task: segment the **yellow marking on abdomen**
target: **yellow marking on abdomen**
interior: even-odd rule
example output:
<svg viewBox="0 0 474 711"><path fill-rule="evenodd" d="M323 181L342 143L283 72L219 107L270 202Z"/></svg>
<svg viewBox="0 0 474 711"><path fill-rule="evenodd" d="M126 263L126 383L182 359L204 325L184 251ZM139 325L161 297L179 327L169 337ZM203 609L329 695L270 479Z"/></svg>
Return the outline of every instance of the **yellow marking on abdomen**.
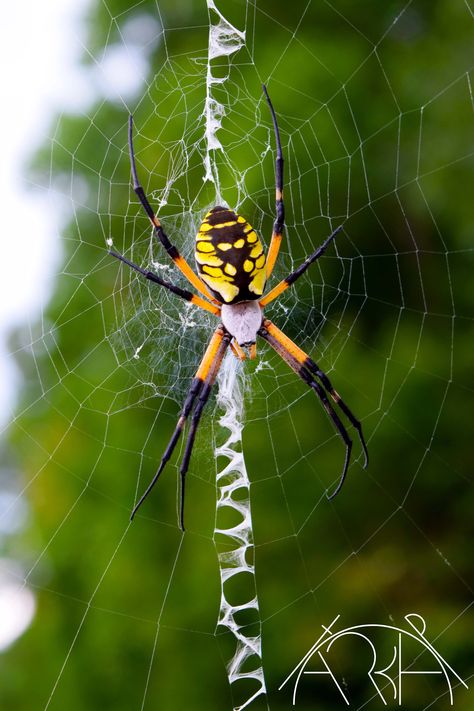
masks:
<svg viewBox="0 0 474 711"><path fill-rule="evenodd" d="M236 240L233 245L236 248L241 248L244 246L245 242L245 240L241 238L241 239Z"/></svg>
<svg viewBox="0 0 474 711"><path fill-rule="evenodd" d="M256 242L258 239L257 235L254 230L249 231L251 232L246 233L246 238L248 243L252 244Z"/></svg>
<svg viewBox="0 0 474 711"><path fill-rule="evenodd" d="M263 290L265 285L266 277L266 271L263 267L263 269L259 270L252 281L250 283L248 289L252 292L259 296L263 294Z"/></svg>
<svg viewBox="0 0 474 711"><path fill-rule="evenodd" d="M236 222L234 219L233 221L223 222L225 223L220 223L213 225L212 226L213 229L218 229L233 226L237 223Z"/></svg>
<svg viewBox="0 0 474 711"><path fill-rule="evenodd" d="M217 267L221 266L223 264L223 260L218 257L214 254L208 255L201 255L196 252L195 257L197 262L201 265L207 265Z"/></svg>
<svg viewBox="0 0 474 711"><path fill-rule="evenodd" d="M214 246L212 242L206 241L197 241L196 245L196 249L200 252L204 252L206 253L213 252L214 250Z"/></svg>
<svg viewBox="0 0 474 711"><path fill-rule="evenodd" d="M225 280L225 277L220 278L222 279L217 280L212 277L202 273L201 277L205 283L209 285L210 288L221 295L225 303L229 303L236 297L239 292L239 288L233 284Z"/></svg>
<svg viewBox="0 0 474 711"><path fill-rule="evenodd" d="M265 256L264 254L260 254L262 255L256 259L255 266L258 268L256 269L260 269L264 266L265 262Z"/></svg>
<svg viewBox="0 0 474 711"><path fill-rule="evenodd" d="M261 255L263 251L263 249L261 244L260 242L254 246L250 252L250 257L255 258Z"/></svg>
<svg viewBox="0 0 474 711"><path fill-rule="evenodd" d="M213 229L213 225L210 224L206 222L203 222L200 227L199 230L199 232L207 232L212 229Z"/></svg>
<svg viewBox="0 0 474 711"><path fill-rule="evenodd" d="M236 267L229 263L225 263L227 264L224 267L224 271L231 276L233 276L235 275L237 271Z"/></svg>
<svg viewBox="0 0 474 711"><path fill-rule="evenodd" d="M254 268L254 264L253 262L249 260L245 260L243 264L243 267L246 272L251 272Z"/></svg>
<svg viewBox="0 0 474 711"><path fill-rule="evenodd" d="M217 248L223 251L226 251L232 248L232 244L228 243L218 243L217 246Z"/></svg>
<svg viewBox="0 0 474 711"><path fill-rule="evenodd" d="M206 265L204 265L202 269L203 272L218 279L226 279L222 271L218 266L214 267Z"/></svg>

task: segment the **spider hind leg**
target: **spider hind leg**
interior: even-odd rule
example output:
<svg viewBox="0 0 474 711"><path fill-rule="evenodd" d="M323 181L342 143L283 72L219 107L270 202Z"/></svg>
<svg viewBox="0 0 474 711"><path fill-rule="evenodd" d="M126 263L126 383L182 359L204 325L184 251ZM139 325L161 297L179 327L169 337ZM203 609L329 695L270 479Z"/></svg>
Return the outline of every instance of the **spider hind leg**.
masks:
<svg viewBox="0 0 474 711"><path fill-rule="evenodd" d="M190 387L173 434L161 459L157 472L141 497L133 509L131 516L131 520L152 490L174 450L197 398L199 398L194 410L189 434L186 443L182 463L180 467L180 486L179 523L180 527L184 532L184 510L185 476L188 469L198 425L205 405L209 397L210 393L231 338L230 335L220 323L213 335Z"/></svg>
<svg viewBox="0 0 474 711"><path fill-rule="evenodd" d="M368 464L368 454L361 424L354 416L351 411L334 389L329 379L313 360L270 321L265 319L259 333L306 384L313 389L333 423L338 433L344 442L346 449L345 460L337 488L327 497L331 499L338 494L345 480L352 450L352 441L349 436L346 429L330 403L326 393L325 387L334 402L338 405L358 432L365 458L364 469ZM314 375L320 380L322 385L315 380Z"/></svg>
<svg viewBox="0 0 474 711"><path fill-rule="evenodd" d="M361 422L357 419L338 393L333 387L331 382L328 377L311 358L307 357L304 363L306 368L311 372L316 375L333 400L339 407L346 416L356 430L358 434L364 455L363 469L367 468L369 460L368 448L363 434Z"/></svg>

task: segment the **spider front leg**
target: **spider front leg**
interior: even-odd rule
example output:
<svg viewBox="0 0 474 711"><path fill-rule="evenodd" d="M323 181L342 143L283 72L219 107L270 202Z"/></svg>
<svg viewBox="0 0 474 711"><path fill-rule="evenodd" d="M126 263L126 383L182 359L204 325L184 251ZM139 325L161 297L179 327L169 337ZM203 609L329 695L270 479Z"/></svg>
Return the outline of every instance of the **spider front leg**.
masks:
<svg viewBox="0 0 474 711"><path fill-rule="evenodd" d="M122 255L110 249L109 254L121 261L131 268L139 273L148 280L161 286L187 301L215 315L220 316L220 309L207 301L187 290L182 289L169 282L162 279L155 273L144 269L132 262Z"/></svg>
<svg viewBox="0 0 474 711"><path fill-rule="evenodd" d="M365 458L364 469L368 463L368 453L360 422L358 421L333 387L329 379L309 357L305 352L301 349L269 320L265 319L259 333L274 349L306 384L314 390L346 446L346 454L342 472L336 489L328 498L333 498L340 490L345 480L351 454L352 442L343 424L328 400L324 387L325 387L334 401L349 419L358 432ZM324 386L315 381L312 373L317 376Z"/></svg>
<svg viewBox="0 0 474 711"><path fill-rule="evenodd" d="M138 179L135 158L133 143L133 118L130 114L128 136L131 167L133 182L133 188L152 224L155 235L166 250L168 254L190 283L203 295L215 303L217 303L215 299L211 297L205 286L200 279L194 272L188 263L179 252L175 245L172 244L164 231L160 221L152 208L143 188Z"/></svg>
<svg viewBox="0 0 474 711"><path fill-rule="evenodd" d="M329 236L302 264L287 277L278 284L260 300L260 306L264 307L274 300L290 286L294 284L305 272L309 267L312 264L323 255L329 245L336 236L342 229L343 225L339 225Z"/></svg>
<svg viewBox="0 0 474 711"><path fill-rule="evenodd" d="M276 191L276 218L273 227L273 231L266 262L266 278L269 278L273 270L279 251L281 243L285 220L285 214L283 196L283 172L284 162L278 125L276 115L266 87L262 85L263 91L270 110L274 128L277 155L275 165Z"/></svg>
<svg viewBox="0 0 474 711"><path fill-rule="evenodd" d="M197 397L198 402L194 411L190 430L186 444L182 463L180 469L180 506L179 521L180 527L184 532L184 510L185 478L188 468L195 437L203 409L208 399L224 356L231 339L230 335L221 323L217 328L207 348L200 365L192 382L179 417L175 430L168 444L160 462L157 472L134 508L131 515L132 519L153 488L172 454L183 430Z"/></svg>
<svg viewBox="0 0 474 711"><path fill-rule="evenodd" d="M364 454L364 462L363 467L366 468L368 464L368 451L362 429L362 425L333 387L329 378L307 354L269 320L265 319L264 324L269 334L277 340L285 351L293 356L300 366L302 366L315 375L320 380L322 385L329 393L332 399L342 411L357 431Z"/></svg>

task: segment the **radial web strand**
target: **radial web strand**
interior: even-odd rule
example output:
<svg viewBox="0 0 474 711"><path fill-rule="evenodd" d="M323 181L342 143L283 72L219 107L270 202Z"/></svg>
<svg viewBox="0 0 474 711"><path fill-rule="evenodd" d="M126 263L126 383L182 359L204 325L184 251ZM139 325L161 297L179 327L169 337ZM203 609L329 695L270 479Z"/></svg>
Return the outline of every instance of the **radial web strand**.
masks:
<svg viewBox="0 0 474 711"><path fill-rule="evenodd" d="M344 626L380 623L399 626L410 613L424 617L427 638L471 687L472 558L465 542L472 509L472 311L472 135L474 107L472 67L473 15L465 0L370 2L225 3L105 2L99 1L74 39L88 96L77 112L58 116L27 180L67 216L61 233L62 261L54 277L56 293L10 341L11 359L24 371L24 391L6 429L1 485L2 559L0 583L34 598L33 623L2 655L1 707L60 711L71 706L96 710L291 708L293 688L278 688L319 637L322 627L338 617ZM275 216L275 138L261 83L267 85L278 119L285 162L285 234L268 290L300 265L340 223L344 227L323 256L267 310L268 317L319 364L364 428L371 461L366 471L354 428L347 426L354 443L344 488L332 502L325 497L338 483L345 450L315 396L260 338L256 360L239 363L229 351L203 416L187 475L184 535L176 524L177 482L185 445L182 438L150 496L130 524L130 511L153 477L175 427L186 394L217 320L109 257L109 248L183 289L190 288L156 240L132 186L127 141L128 114L134 114L136 162L140 180L170 239L192 265L196 234L206 212L218 202L247 218L268 250ZM361 655L352 648L339 658L341 687L357 711L368 710L374 695ZM422 711L444 705L448 697L439 678L407 683L401 706ZM295 706L332 711L340 699L319 675L303 677ZM455 711L472 709L472 693L461 685L453 690Z"/></svg>

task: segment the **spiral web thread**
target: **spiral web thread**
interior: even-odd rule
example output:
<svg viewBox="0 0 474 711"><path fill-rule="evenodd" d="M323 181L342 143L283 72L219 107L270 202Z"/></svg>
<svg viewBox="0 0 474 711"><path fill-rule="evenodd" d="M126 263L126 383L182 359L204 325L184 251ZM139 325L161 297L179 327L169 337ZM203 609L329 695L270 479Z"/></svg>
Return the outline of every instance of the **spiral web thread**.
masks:
<svg viewBox="0 0 474 711"><path fill-rule="evenodd" d="M250 485L242 449L243 409L243 398L238 363L232 354L228 353L218 378L218 405L224 410L218 424L229 432L224 443L215 450L216 458L223 463L216 476L217 495L214 540L218 554L221 589L220 607L217 626L225 628L235 637L235 651L226 669L230 685L243 680L255 680L256 687L252 684L247 697L234 707L235 711L247 708L259 696L266 693L266 689L262 661L261 626L255 576L254 553L254 542L250 501ZM213 96L213 87L224 82L225 78L217 77L213 74L211 61L237 53L245 43L245 33L234 27L217 8L213 0L206 0L209 11L209 46L205 106L207 150L204 159L206 174L204 180L211 180L216 186L216 195L219 203L218 168L215 161L215 151L222 150L222 146L217 136L225 110L223 105ZM243 602L236 604L231 602L226 592L229 581L243 574ZM254 627L239 624L237 618L250 612L258 616L257 634L252 634ZM230 508L239 518L238 523L226 525L218 523Z"/></svg>
<svg viewBox="0 0 474 711"><path fill-rule="evenodd" d="M376 575L355 578L364 585L359 598L370 606L370 619L379 619L382 614L397 614L396 596L379 579L379 572L386 569L386 561L376 557L378 551L391 553L396 566L413 541L421 556L410 561L409 570L415 572L422 565L427 583L433 573L446 588L433 589L436 599L446 605L444 617L435 619L433 627L439 631L436 641L442 651L455 628L467 627L468 613L472 608L472 591L466 580L463 564L458 555L456 538L447 539L439 522L449 513L449 530L456 535L461 527L453 518L454 506L437 508L438 502L454 496L450 490L429 496L435 484L449 482L466 490L467 475L463 473L463 464L455 448L445 449L440 446L446 421L456 415L451 401L463 381L460 333L464 323L472 324L472 315L466 316L466 305L461 288L463 271L455 272L472 255L466 218L456 218L455 227L448 231L445 221L448 215L453 219L467 207L467 201L460 198L456 205L456 214L443 200L444 182L448 183L453 170L460 170L472 157L462 132L458 133L448 110L454 105L462 106L466 125L472 125L473 94L470 73L463 57L454 65L448 60L462 41L458 36L443 45L443 64L447 72L435 76L412 65L417 84L425 74L430 80L423 95L415 95L412 106L399 99L400 89L391 60L401 44L408 25L402 23L417 3L405 2L388 27L375 29L375 43L362 51L360 64L321 109L315 110L302 128L294 116L285 116L284 106L279 116L285 135L285 147L290 168L286 189L291 240L285 242L281 255L288 271L294 266L293 248L307 254L323 230L315 228L330 215L346 215L356 221L347 224L345 240L335 245L336 259L328 253L324 263L336 262L330 278L318 266L298 294L299 309L295 309L291 294L275 304L277 324L284 330L291 319L296 331L304 318L305 335L297 342L307 350L317 342L322 361L344 391L350 376L359 412L364 413L364 428L370 436L371 455L380 440L391 437L399 452L404 446L409 448L410 457L396 481L390 481L382 466L374 466L354 484L354 490L368 481L366 492L381 503L366 514L359 511L355 518L350 518L353 505L347 495L338 505L348 501L342 521L337 509L331 512L323 495L318 499L316 493L325 485L333 469L323 470L321 479L318 462L334 433L325 436L323 419L317 415L318 435L310 440L296 428L295 412L299 401L311 397L294 388L294 374L282 370L268 388L254 379L254 410L246 413L246 426L257 424L260 437L265 438L271 452L269 462L270 471L262 482L257 479L258 471L253 472L254 512L260 495L266 494L274 483L278 491L272 499L278 505L279 529L259 532L258 544L264 565L267 555L278 555L282 566L269 566L259 582L261 604L266 590L284 590L273 600L270 592L262 607L266 641L278 626L279 643L273 653L281 656L285 674L304 649L299 640L297 648L287 649L286 639L294 639L313 614L321 621L322 611L316 607L315 596L330 600L336 590L347 590L347 581L354 579L355 564L363 571L376 571ZM46 601L77 603L79 583L74 593L62 577L50 589L37 573L51 558L59 567L69 525L76 524L82 532L88 501L98 495L105 510L117 509L124 530L111 527L104 536L104 544L94 549L97 559L94 566L82 566L86 587L81 602L83 614L72 625L70 637L62 643L61 664L44 655L38 661L49 693L44 708L64 708L62 695L66 676L72 670L82 673L80 658L82 643L88 651L86 633L113 613L121 639L135 631L138 598L142 605L143 576L128 576L130 603L114 599L107 584L115 568L126 569L126 544L134 529L128 526L126 505L131 498L124 492L117 493L111 486L110 474L102 464L103 458L118 450L124 457L121 470L124 478L132 478L138 489L143 491L143 479L156 464L156 454L149 446L154 430L144 430L136 440L127 441L128 451L113 435L113 426L123 411L149 407L148 396L151 392L153 412L165 416L166 397L180 403L204 348L204 340L209 337L210 321L195 316L193 311L173 297L156 291L150 293L137 275L121 270L113 294L117 323L104 322L102 340L97 343L97 351L106 350L107 368L116 356L116 370L126 369L137 373L136 384L114 394L110 405L94 401L95 392L110 387L109 377L116 372L107 370L71 410L65 400L56 401L50 412L51 427L61 434L56 441L47 440L33 420L28 435L28 464L24 488L13 497L8 509L19 519L28 492L40 489L67 492L55 504L54 518L48 521L49 538L37 541L37 554L26 563L24 572L9 574L22 586L35 587ZM93 294L93 301L85 315L82 300L81 311L65 318L61 311L52 323L44 321L37 327L25 332L21 350L30 355L40 377L38 401L31 399L23 410L11 420L14 427L25 427L22 418L31 410L39 421L56 391L67 393L70 378L87 382L95 367L96 352L76 358L59 338L70 321L79 333L84 327L84 316L102 321L107 299L97 291L96 280L112 268L106 250L112 237L117 248L142 265L148 265L165 274L172 269L158 250L147 249L151 242L146 216L137 217L141 208L133 197L115 217L114 229L110 228L111 218L110 196L119 189L128 190L128 180L121 186L115 169L128 160L124 125L122 121L120 139L104 131L101 110L108 109L106 102L86 120L88 130L80 142L94 140L94 150L106 156L109 162L99 167L80 153L79 146L62 146L60 137L53 141L52 164L56 171L57 151L71 174L67 194L76 216L84 211L84 202L92 215L98 215L97 234L104 233L104 252L93 253L94 261L87 271L78 275L73 264L68 262L61 268L60 277L77 295ZM200 214L196 214L207 205L207 197L191 195L177 182L192 164L192 159L198 152L201 177L203 160L208 185L215 186L216 198L225 190L222 171L219 179L217 160L226 160L216 135L220 128L223 110L215 98L224 81L212 73L211 64L215 58L220 67L242 47L245 37L228 24L210 0L207 5L211 16L209 52L191 78L188 63L185 72L176 74L180 99L190 87L202 86L201 66L208 68L205 130L196 120L185 125L182 136L170 148L154 134L149 138L145 111L141 117L137 106L123 106L124 117L130 109L137 110L136 135L137 159L165 153L169 160L150 166L148 172L140 165L142 178L159 209L168 202L171 214L165 218L168 234L179 235L179 244L188 257ZM243 630L237 623L246 611L261 620L255 601L253 566L247 563L252 555L251 518L242 514L249 488L237 486L246 467L241 453L242 405L238 384L242 375L238 364L231 355L225 362L220 376L218 400L224 411L217 434L228 432L226 443L218 448L218 504L213 545L220 556L222 586L232 586L237 579L245 586L253 585L246 606L231 606L223 594L216 638L219 642L232 636L220 634L225 625L236 639L236 651L228 667L230 686L236 692L244 667L248 669L255 649L259 651L259 637L243 637ZM144 609L143 616L152 621L148 654L149 664L144 667L144 677L135 677L135 693L150 707L163 706L163 669L160 645L165 638L166 612L172 608L173 585L186 561L183 553L184 545L181 540L170 556L169 570L163 572L167 585L162 604L157 607L154 598L151 610ZM379 63L379 75L386 83L381 91L387 115L378 116L370 112L371 122L360 132L361 109L356 102L359 81L370 77L369 58ZM246 191L245 197L255 200L248 212L256 229L262 232L263 206L268 217L271 213L274 187L271 158L268 154L260 193ZM331 123L338 132L348 114L354 121L352 138L342 133L339 153L326 156L318 153L322 132ZM358 316L374 305L385 318L385 333L377 333L377 344L358 329ZM251 135L255 153L248 152L254 170L263 160L262 155L272 140L268 117L256 109L256 122L268 136ZM428 407L411 408L424 418L414 438L414 424L409 417L409 408L399 401L413 396L420 386L433 395ZM90 466L63 458L63 449L77 452L78 434L98 444ZM332 515L322 523L337 543L328 555L320 545L316 562L314 558L314 527L327 510ZM77 232L66 233L75 250L90 253L91 245L88 233L77 219ZM356 220L358 212L371 215L374 227L369 243L364 244ZM394 136L386 143L393 149L375 162L369 156L378 149L377 137L391 127ZM179 628L184 629L186 643L208 641L208 628L196 636L194 623L180 620ZM238 107L256 107L257 88L245 85L240 90ZM393 283L379 284L373 275L384 260L392 266ZM284 458L279 418L284 416L293 456L290 462ZM419 126L417 143L406 145L403 141L405 126L415 121ZM315 208L301 200L306 179L314 179ZM158 98L168 94L167 72L172 64L171 59L159 69L160 90ZM249 675L261 686L257 694L243 701L239 698L240 709L257 697L257 704L262 701L264 683L257 670ZM298 30L282 27L291 42L310 49L309 42ZM374 164L386 163L394 180L391 188L375 172ZM347 179L347 189L338 196L333 188L338 165ZM99 178L101 190L82 195L75 192L89 178L93 181ZM232 205L239 210L244 192L244 178L236 168L235 173L238 195ZM222 533L221 516L238 515L243 519L240 524ZM425 275L427 259L439 266L438 279L430 284ZM272 649L269 643L265 665L269 694L272 687ZM186 108L186 116L201 115L203 104L200 96L198 110L195 103ZM370 381L358 376L359 368L370 361ZM302 496L298 476L302 464L308 496ZM416 708L430 708L441 700L430 696ZM251 58L253 70L269 82L268 72L260 72L260 64ZM469 11L462 1L451 5L470 19ZM358 358L353 373L348 368L350 355L357 352ZM459 428L468 438L467 418L459 418ZM348 597L342 599L348 615L355 611ZM436 527L430 527L428 512L436 511ZM463 402L467 410L470 391L463 387ZM291 52L276 41L284 60ZM156 96L154 82L144 104ZM415 591L408 590L408 604L417 599ZM122 15L112 18L111 23L126 24ZM394 46L386 47L386 38L398 37ZM409 542L396 539L403 530L410 538ZM292 575L297 565L301 566L305 576ZM274 27L279 18L268 18L267 27ZM55 477L59 471L65 478L58 487ZM434 323L439 333L438 340L432 340ZM238 146L250 142L238 134ZM227 152L232 143L220 136ZM95 643L92 659L101 658ZM249 524L247 540L243 538L243 526ZM250 36L251 24L238 22L239 27L245 26ZM154 695L152 681L157 678L158 690ZM408 588L400 576L400 592ZM165 510L163 506L159 510L161 527ZM355 305L345 316L348 301ZM114 678L112 691L116 694L118 681ZM98 239L95 233L92 248L97 249ZM399 215L402 225L393 220L393 214ZM225 537L228 542L224 553L221 543ZM60 368L52 346L58 349ZM277 358L269 354L270 368ZM356 29L351 26L348 37L354 36ZM410 507L415 499L420 510ZM448 134L450 143L439 140ZM202 472L210 476L213 466ZM310 157L306 163L302 158L311 151ZM202 483L202 477L195 476L195 483ZM165 121L175 121L173 112ZM455 701L460 709L470 707ZM432 151L438 143L443 151ZM188 533L183 541L194 541ZM285 78L289 96L292 88ZM89 419L95 430L89 433ZM135 585L141 597L134 597ZM155 189L164 183L164 192ZM176 358L168 357L171 351L176 352ZM360 527L349 525L358 520ZM146 223L146 235L140 226ZM228 708L223 701L218 708ZM92 406L95 418L89 417ZM406 163L411 155L415 161ZM214 610L210 625L214 625ZM191 236L188 244L184 235ZM165 175L161 165L166 164ZM272 406L267 408L268 397Z"/></svg>

